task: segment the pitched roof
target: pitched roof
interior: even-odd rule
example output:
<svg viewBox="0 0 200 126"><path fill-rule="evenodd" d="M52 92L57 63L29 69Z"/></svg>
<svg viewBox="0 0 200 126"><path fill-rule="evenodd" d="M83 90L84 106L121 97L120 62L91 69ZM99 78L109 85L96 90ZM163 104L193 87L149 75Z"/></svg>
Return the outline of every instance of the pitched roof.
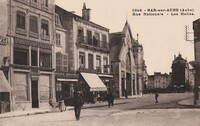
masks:
<svg viewBox="0 0 200 126"><path fill-rule="evenodd" d="M66 22L70 19L68 18L72 18L77 21L81 22L85 24L90 25L93 27L100 28L98 29L104 30L108 32L109 32L109 29L95 23L84 19L82 17L72 13L64 9L57 5L55 5L55 11L61 18L62 26L63 24L64 28L67 28L68 27L67 24L68 23L70 22Z"/></svg>

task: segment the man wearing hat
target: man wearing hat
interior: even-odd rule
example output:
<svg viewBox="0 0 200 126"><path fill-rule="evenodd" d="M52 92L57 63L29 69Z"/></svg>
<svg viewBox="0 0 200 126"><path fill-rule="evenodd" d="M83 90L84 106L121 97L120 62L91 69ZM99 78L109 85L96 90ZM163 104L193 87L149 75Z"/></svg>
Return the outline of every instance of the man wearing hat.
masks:
<svg viewBox="0 0 200 126"><path fill-rule="evenodd" d="M81 111L81 108L83 104L83 102L82 98L80 94L80 91L74 91L74 110L76 119L79 120Z"/></svg>

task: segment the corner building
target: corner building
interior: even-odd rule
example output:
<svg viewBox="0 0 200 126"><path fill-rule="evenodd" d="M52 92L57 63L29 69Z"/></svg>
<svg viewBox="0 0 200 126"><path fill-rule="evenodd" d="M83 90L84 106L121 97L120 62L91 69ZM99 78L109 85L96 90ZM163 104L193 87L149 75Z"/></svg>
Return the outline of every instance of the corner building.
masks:
<svg viewBox="0 0 200 126"><path fill-rule="evenodd" d="M62 20L61 21L63 26L66 31L66 50L68 54L68 72L77 74L78 80L77 86L74 84L74 90L81 90L83 94L84 100L88 102L95 102L98 95L103 95L107 90L107 89L112 87L111 81L113 76L110 73L109 55L110 51L109 44L109 29L90 21L90 9L86 7L85 2L82 9L82 17L67 11L56 5L56 13L61 16Z"/></svg>
<svg viewBox="0 0 200 126"><path fill-rule="evenodd" d="M41 108L49 106L49 99L54 98L54 86L54 71L55 67L52 61L54 61L54 47L53 43L54 39L54 27L53 22L54 16L54 0L3 0L0 4L1 11L0 15L1 17L0 21L1 21L0 29L1 27L0 35L6 38L6 44L0 46L1 50L0 61L1 61L0 66L4 73L12 89L10 95L10 106L11 110L25 110L33 108Z"/></svg>

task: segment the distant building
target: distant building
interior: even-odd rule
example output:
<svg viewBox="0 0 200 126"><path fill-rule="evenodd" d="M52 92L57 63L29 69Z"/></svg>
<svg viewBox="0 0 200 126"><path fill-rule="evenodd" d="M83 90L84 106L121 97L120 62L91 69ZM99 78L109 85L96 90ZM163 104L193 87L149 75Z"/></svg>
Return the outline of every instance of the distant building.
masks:
<svg viewBox="0 0 200 126"><path fill-rule="evenodd" d="M189 81L189 67L186 59L183 59L181 54L180 53L177 57L175 56L174 55L174 59L172 63L172 82L170 86L171 90L178 92L184 92L188 90L190 90Z"/></svg>
<svg viewBox="0 0 200 126"><path fill-rule="evenodd" d="M145 63L143 57L143 47L142 45L138 43L138 41L133 38L131 30L130 25L126 22L122 32L112 33L110 35L110 44L111 50L110 55L110 59L112 67L112 71L114 78L114 89L116 97L124 97L126 92L129 96L131 96L141 94L143 93L144 82L146 82L146 74L147 76Z"/></svg>
<svg viewBox="0 0 200 126"><path fill-rule="evenodd" d="M166 88L170 85L171 81L170 83L171 80L170 75L169 75L166 73L162 74L161 72L154 72L154 75L149 75L148 80L148 84L147 88L149 91L153 91L155 89L161 89L159 90L168 89Z"/></svg>

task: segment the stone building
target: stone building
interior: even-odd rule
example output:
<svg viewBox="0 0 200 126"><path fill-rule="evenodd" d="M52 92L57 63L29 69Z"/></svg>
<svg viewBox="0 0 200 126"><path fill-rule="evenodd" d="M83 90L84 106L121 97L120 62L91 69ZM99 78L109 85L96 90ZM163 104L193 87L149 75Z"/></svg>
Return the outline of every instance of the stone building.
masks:
<svg viewBox="0 0 200 126"><path fill-rule="evenodd" d="M199 99L199 95L198 95L200 83L200 19L198 19L194 21L193 22L194 38L194 54L195 60L192 64L194 68L195 72L195 81L194 90L195 96L195 100L198 99ZM196 104L197 102L195 101L194 103Z"/></svg>
<svg viewBox="0 0 200 126"><path fill-rule="evenodd" d="M181 54L180 53L177 57L175 56L174 55L174 59L172 63L172 81L170 87L171 90L178 92L185 92L185 91L190 89L189 82L189 67L186 59L183 59Z"/></svg>
<svg viewBox="0 0 200 126"><path fill-rule="evenodd" d="M0 4L0 35L6 39L6 43L0 46L0 67L3 71L12 89L10 95L10 106L11 110L22 110L34 108L40 108L48 106L49 102L49 99L54 97L55 92L54 91L54 69L55 67L52 61L54 61L54 44L54 27L53 23L54 13L54 0L2 0Z"/></svg>
<svg viewBox="0 0 200 126"><path fill-rule="evenodd" d="M78 77L75 72L71 71L70 73L69 66L69 51L66 49L70 49L68 47L69 43L67 43L67 37L68 31L67 33L67 28L63 25L65 21L64 18L65 18L64 15L66 11L62 9L58 9L57 5L55 11L55 56L56 58L55 62L56 66L55 76L55 80L56 88L55 86L56 94L56 98L58 101L60 97L63 97L67 102L67 99L70 99L73 95L73 91L78 81ZM68 104L66 101L66 105Z"/></svg>
<svg viewBox="0 0 200 126"><path fill-rule="evenodd" d="M112 88L111 83L112 75L110 75L109 62L109 55L110 51L109 44L109 29L90 21L90 13L91 9L86 8L85 2L82 11L82 17L75 14L65 10L58 6L57 5L55 9L57 14L61 16L62 20L61 20L63 27L66 31L66 49L68 56L68 71L71 73L76 73L78 76L78 85L76 90L81 90L86 101L91 101L91 99L88 99L95 96L96 99L97 94L103 95L103 92L107 91L107 88Z"/></svg>
<svg viewBox="0 0 200 126"><path fill-rule="evenodd" d="M163 89L167 89L171 82L171 78L170 75L169 75L166 73L162 74L161 72L154 72L154 75L149 75L149 82L147 88L150 90L148 91L153 91L154 89L158 89L162 90Z"/></svg>
<svg viewBox="0 0 200 126"><path fill-rule="evenodd" d="M146 68L145 63L143 57L143 47L142 45L138 43L138 41L133 38L131 30L130 25L126 22L122 32L112 33L110 35L110 45L111 49L110 56L110 60L112 67L112 71L114 78L114 90L117 97L124 97L126 91L129 96L131 96L144 93L143 92L143 87L144 83L146 80L146 78L144 78L144 73L146 73Z"/></svg>

